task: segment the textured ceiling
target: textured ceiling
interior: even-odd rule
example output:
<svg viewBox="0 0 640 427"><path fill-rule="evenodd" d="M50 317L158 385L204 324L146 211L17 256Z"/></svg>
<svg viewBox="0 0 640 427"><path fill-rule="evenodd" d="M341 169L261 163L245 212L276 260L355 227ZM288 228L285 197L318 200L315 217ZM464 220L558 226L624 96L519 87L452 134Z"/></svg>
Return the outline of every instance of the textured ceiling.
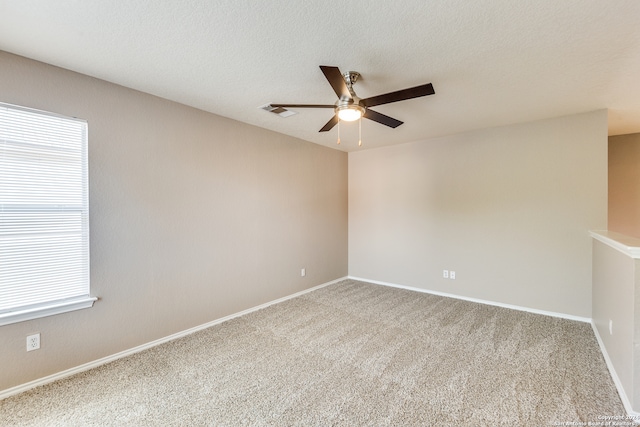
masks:
<svg viewBox="0 0 640 427"><path fill-rule="evenodd" d="M432 82L436 95L375 107L377 111L406 122L395 130L365 119L362 124L363 148L407 142L466 131L608 108L610 112L609 134L640 132L640 2L636 0L431 0L365 1L307 0L299 2L283 0L171 0L155 1L77 0L0 0L0 49L133 88L237 120L335 148L349 151L357 149L357 123L341 125L342 145L336 147L337 127L326 133L317 132L331 118L332 110L298 109L298 114L285 119L257 108L267 102L332 104L337 98L317 66L331 65L363 74L354 89L361 98Z"/></svg>

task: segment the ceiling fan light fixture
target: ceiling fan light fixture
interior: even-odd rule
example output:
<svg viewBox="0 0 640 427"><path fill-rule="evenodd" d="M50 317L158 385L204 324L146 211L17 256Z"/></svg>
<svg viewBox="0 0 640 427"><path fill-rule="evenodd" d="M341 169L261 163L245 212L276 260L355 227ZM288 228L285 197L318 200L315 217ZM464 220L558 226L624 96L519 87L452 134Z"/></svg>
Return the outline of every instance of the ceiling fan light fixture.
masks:
<svg viewBox="0 0 640 427"><path fill-rule="evenodd" d="M355 104L349 104L351 105L341 106L337 107L337 113L340 120L347 121L355 121L361 118L364 114L364 109L362 106Z"/></svg>
<svg viewBox="0 0 640 427"><path fill-rule="evenodd" d="M394 129L403 124L403 122L370 109L376 106L436 94L431 83L400 90L362 99L357 96L353 89L354 84L360 76L359 72L350 71L346 73L341 73L338 67L321 65L320 68L338 98L334 105L326 104L268 104L269 110L280 108L320 108L333 109L334 113L330 120L318 132L327 132L342 121L356 121L363 118L376 122Z"/></svg>

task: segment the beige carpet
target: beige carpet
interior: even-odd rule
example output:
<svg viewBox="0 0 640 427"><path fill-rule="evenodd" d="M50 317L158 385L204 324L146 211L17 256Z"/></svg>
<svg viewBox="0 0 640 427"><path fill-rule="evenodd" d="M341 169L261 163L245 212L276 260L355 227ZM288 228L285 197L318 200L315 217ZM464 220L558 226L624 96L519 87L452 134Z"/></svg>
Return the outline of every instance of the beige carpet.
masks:
<svg viewBox="0 0 640 427"><path fill-rule="evenodd" d="M626 414L589 325L587 324L348 280L224 323L192 335L69 378L0 401L0 426L337 426L542 426L603 421L601 416Z"/></svg>

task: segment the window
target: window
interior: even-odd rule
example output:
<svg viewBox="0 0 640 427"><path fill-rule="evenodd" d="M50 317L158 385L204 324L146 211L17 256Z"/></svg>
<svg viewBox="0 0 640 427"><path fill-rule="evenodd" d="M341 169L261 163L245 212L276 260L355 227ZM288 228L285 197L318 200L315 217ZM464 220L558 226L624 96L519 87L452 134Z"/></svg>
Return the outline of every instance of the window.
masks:
<svg viewBox="0 0 640 427"><path fill-rule="evenodd" d="M16 106L0 103L0 325L3 325L92 306L96 298L89 295L89 240L87 126L86 121Z"/></svg>

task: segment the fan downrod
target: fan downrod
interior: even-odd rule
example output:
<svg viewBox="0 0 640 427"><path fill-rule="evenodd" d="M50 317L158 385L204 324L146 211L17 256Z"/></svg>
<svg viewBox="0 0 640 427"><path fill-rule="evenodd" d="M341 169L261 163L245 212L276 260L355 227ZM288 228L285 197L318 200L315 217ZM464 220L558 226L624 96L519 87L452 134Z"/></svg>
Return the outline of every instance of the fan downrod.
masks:
<svg viewBox="0 0 640 427"><path fill-rule="evenodd" d="M348 89L352 96L355 96L355 93L352 86L353 86L361 75L359 72L353 71L350 71L343 73L343 76Z"/></svg>

